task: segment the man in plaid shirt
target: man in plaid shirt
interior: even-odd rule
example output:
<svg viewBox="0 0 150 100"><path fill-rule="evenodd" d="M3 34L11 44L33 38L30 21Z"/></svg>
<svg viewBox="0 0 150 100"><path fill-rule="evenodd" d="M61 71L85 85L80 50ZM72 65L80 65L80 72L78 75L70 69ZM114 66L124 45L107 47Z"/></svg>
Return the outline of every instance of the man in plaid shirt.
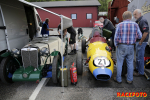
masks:
<svg viewBox="0 0 150 100"><path fill-rule="evenodd" d="M133 67L134 51L134 44L135 44L137 39L141 39L142 38L142 34L137 23L130 21L132 17L132 15L130 11L125 11L122 16L124 21L117 25L114 41L114 43L117 48L116 54L117 60L117 75L118 76L114 77L114 81L116 81L118 83L122 83L121 72L122 74L122 67L124 59L126 59L127 65L127 83L131 84L133 81Z"/></svg>

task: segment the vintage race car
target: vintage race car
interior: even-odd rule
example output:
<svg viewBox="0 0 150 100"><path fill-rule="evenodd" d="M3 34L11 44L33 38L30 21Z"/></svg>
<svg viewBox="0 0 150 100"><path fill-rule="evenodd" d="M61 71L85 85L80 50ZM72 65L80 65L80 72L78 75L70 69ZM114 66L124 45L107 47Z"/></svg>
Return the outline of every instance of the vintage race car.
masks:
<svg viewBox="0 0 150 100"><path fill-rule="evenodd" d="M89 42L87 46L87 41L84 39L82 39L82 53L85 53L86 49L86 47L88 47L87 52L87 59L85 64L88 64L90 72L92 73L97 80L103 80L105 81L110 79L113 73L114 65L114 63L111 57L112 57L111 53L111 49L108 45L106 40L103 36L102 38L101 29L100 31L99 27L95 27L94 29L93 27L92 34L91 32L89 39L90 37ZM76 61L77 65L77 72L78 74L82 74L83 66L83 60L81 56L83 55L79 53L81 52L78 52Z"/></svg>
<svg viewBox="0 0 150 100"><path fill-rule="evenodd" d="M53 83L57 83L59 79L60 75L59 68L61 65L61 61L62 63L61 56L64 55L60 52L62 48L63 48L63 53L65 53L68 47L67 44L69 43L66 41L63 42L63 47L61 45L62 43L61 39L57 36L51 36L46 38L35 38L21 49L17 49L15 48L8 52L0 56L5 56L9 55L9 56L4 58L1 63L1 68L4 70L1 70L1 79L4 83L9 84L16 81L40 81L42 78L47 77L48 73L48 72L52 71L51 72Z"/></svg>
<svg viewBox="0 0 150 100"><path fill-rule="evenodd" d="M90 71L94 76L97 80L99 80L106 81L110 79L113 73L114 69L114 59L113 61L111 51L112 41L107 41L103 36L104 32L102 35L102 29L101 29L98 27L94 27L91 34L90 33L89 42L88 42L84 39L82 39L82 53L84 53L86 52L86 48L88 48L87 51L87 58L85 63L83 64L83 57L80 51L79 53L78 51L76 61L77 72L80 76L83 72L83 65L86 65L88 66Z"/></svg>

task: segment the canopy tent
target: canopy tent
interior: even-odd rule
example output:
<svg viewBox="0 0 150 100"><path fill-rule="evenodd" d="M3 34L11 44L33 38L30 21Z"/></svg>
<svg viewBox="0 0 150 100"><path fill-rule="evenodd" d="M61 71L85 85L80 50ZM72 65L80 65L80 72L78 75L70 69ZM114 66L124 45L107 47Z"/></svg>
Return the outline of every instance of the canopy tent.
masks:
<svg viewBox="0 0 150 100"><path fill-rule="evenodd" d="M23 0L17 0L25 4L35 7L50 13L60 17L62 16L63 22L62 24L61 22L61 26L63 26L63 30L67 28L68 28L73 25L72 21L73 20L63 15L58 14L43 8L28 2Z"/></svg>

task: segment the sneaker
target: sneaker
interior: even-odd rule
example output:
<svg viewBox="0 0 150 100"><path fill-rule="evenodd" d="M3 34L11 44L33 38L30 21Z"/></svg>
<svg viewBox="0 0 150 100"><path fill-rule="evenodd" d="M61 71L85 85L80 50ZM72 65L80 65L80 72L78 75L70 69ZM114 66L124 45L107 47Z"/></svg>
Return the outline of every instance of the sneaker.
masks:
<svg viewBox="0 0 150 100"><path fill-rule="evenodd" d="M118 83L119 84L123 83L122 82L118 82L116 78L117 77L114 77L114 81Z"/></svg>
<svg viewBox="0 0 150 100"><path fill-rule="evenodd" d="M128 85L129 84L132 84L133 82L134 81L129 81L127 80Z"/></svg>
<svg viewBox="0 0 150 100"><path fill-rule="evenodd" d="M76 49L74 49L74 53L76 54Z"/></svg>
<svg viewBox="0 0 150 100"><path fill-rule="evenodd" d="M145 76L138 73L133 73L133 76L140 77L141 76Z"/></svg>
<svg viewBox="0 0 150 100"><path fill-rule="evenodd" d="M70 55L74 55L75 54L73 49L70 53L67 54Z"/></svg>

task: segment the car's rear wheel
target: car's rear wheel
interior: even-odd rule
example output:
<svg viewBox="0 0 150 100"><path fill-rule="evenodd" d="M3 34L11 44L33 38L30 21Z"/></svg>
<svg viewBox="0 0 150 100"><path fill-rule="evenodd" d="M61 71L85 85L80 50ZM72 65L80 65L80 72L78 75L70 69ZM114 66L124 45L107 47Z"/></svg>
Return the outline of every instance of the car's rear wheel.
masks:
<svg viewBox="0 0 150 100"><path fill-rule="evenodd" d="M81 46L82 50L82 53L85 53L86 47L86 39L84 37L82 40L82 48Z"/></svg>
<svg viewBox="0 0 150 100"><path fill-rule="evenodd" d="M81 52L77 52L76 63L77 73L78 75L82 75L83 71L83 56Z"/></svg>

